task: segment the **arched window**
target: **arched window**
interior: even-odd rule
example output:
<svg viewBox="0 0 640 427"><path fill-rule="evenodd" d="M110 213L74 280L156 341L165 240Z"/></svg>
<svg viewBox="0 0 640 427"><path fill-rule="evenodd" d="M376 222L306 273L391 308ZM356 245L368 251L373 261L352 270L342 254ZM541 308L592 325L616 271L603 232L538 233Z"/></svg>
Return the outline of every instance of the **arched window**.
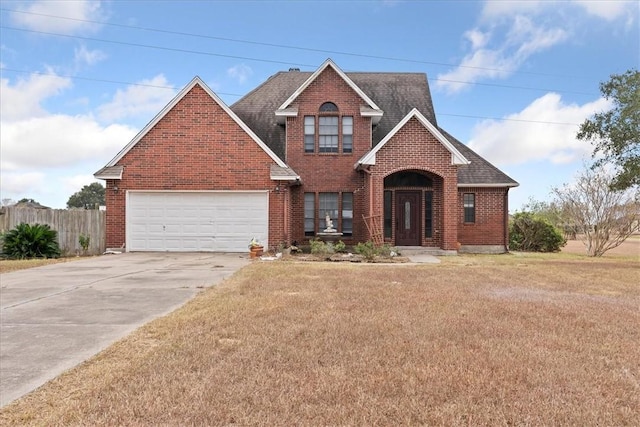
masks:
<svg viewBox="0 0 640 427"><path fill-rule="evenodd" d="M424 175L417 172L409 171L402 171L389 176L384 179L384 188L401 187L432 187L433 184L431 179L429 177Z"/></svg>
<svg viewBox="0 0 640 427"><path fill-rule="evenodd" d="M318 147L320 153L338 153L339 127L339 118L337 114L335 115L321 115L318 117L319 131ZM319 113L338 113L338 108L334 103L330 102L325 102L320 106Z"/></svg>
<svg viewBox="0 0 640 427"><path fill-rule="evenodd" d="M338 108L334 103L330 102L326 102L322 104L319 109L319 112L338 112Z"/></svg>

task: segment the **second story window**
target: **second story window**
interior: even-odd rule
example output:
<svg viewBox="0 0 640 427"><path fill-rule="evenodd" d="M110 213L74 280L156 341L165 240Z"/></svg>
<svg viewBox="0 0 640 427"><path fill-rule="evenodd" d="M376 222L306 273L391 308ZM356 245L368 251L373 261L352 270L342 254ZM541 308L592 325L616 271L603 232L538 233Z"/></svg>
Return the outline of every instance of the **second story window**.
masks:
<svg viewBox="0 0 640 427"><path fill-rule="evenodd" d="M342 153L349 154L353 153L353 138L354 120L353 116L340 116L338 108L333 102L325 102L319 107L317 115L308 115L304 116L304 140L303 144L305 153Z"/></svg>
<svg viewBox="0 0 640 427"><path fill-rule="evenodd" d="M304 149L305 153L313 153L315 150L315 116L304 116Z"/></svg>
<svg viewBox="0 0 640 427"><path fill-rule="evenodd" d="M353 149L353 117L349 116L344 116L342 119L342 132L343 138L342 153L352 153Z"/></svg>
<svg viewBox="0 0 640 427"><path fill-rule="evenodd" d="M339 136L338 129L338 116L319 116L319 153L338 153L338 140Z"/></svg>

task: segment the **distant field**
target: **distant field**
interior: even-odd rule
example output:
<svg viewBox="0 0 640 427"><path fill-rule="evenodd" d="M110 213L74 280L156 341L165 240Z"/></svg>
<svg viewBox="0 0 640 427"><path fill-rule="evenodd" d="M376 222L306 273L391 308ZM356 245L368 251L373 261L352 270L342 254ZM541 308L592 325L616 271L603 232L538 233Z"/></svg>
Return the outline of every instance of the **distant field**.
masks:
<svg viewBox="0 0 640 427"><path fill-rule="evenodd" d="M640 235L633 235L619 246L605 253L604 257L619 255L636 256L640 258ZM585 245L579 240L569 240L561 252L580 254L585 254Z"/></svg>
<svg viewBox="0 0 640 427"><path fill-rule="evenodd" d="M280 425L284 426L365 425L369 426L426 425L466 426L471 425L640 425L640 264L635 256L614 255L596 259L570 253L445 257L438 265L351 265L327 263L256 262L215 288L208 289L181 309L142 328L95 357L0 411L0 425Z"/></svg>

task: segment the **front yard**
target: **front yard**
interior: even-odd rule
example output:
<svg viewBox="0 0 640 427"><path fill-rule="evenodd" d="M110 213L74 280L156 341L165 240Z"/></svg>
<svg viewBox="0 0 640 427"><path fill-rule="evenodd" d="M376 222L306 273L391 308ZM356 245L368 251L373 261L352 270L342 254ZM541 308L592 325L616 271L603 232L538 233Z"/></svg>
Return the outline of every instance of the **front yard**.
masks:
<svg viewBox="0 0 640 427"><path fill-rule="evenodd" d="M565 254L444 257L438 265L391 265L278 262L255 262L218 287L206 290L184 307L145 326L92 359L0 411L2 425L558 425L640 425L640 263L637 256L620 255L597 259Z"/></svg>

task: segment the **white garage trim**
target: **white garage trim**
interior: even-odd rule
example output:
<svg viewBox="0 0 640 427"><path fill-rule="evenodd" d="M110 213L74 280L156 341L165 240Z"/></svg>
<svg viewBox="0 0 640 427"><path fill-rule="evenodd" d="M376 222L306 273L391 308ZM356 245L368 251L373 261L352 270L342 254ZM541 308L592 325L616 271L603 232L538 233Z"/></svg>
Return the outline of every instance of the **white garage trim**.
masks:
<svg viewBox="0 0 640 427"><path fill-rule="evenodd" d="M250 240L255 237L268 248L268 231L269 191L183 191L131 190L126 193L126 251L199 252L247 252Z"/></svg>

